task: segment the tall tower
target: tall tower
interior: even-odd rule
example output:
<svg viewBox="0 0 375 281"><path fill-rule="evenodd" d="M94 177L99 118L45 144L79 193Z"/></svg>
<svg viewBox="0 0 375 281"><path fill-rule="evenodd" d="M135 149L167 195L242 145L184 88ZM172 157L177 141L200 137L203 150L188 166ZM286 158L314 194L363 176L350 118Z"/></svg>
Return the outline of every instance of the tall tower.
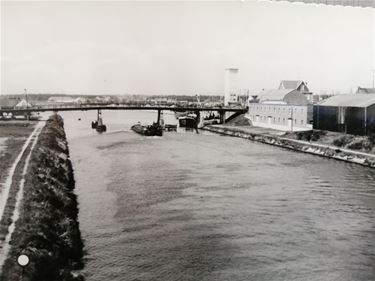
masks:
<svg viewBox="0 0 375 281"><path fill-rule="evenodd" d="M238 89L237 76L239 69L235 68L228 68L226 69L225 70L225 84L224 101L224 105L226 106L230 104L228 103L233 103L237 102L237 93Z"/></svg>

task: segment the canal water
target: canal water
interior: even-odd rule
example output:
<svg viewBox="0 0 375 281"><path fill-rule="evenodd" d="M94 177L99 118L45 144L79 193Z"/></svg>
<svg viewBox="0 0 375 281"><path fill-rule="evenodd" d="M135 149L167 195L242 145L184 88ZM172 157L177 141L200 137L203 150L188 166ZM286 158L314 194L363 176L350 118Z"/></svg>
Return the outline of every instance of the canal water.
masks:
<svg viewBox="0 0 375 281"><path fill-rule="evenodd" d="M268 280L375 280L375 170L354 165L282 149L241 139L207 133L198 134L185 131L165 133L163 137L143 137L129 130L130 126L138 121L151 122L157 117L155 112L103 112L104 120L109 129L107 133L99 134L90 128L91 122L95 117L95 112L63 114L75 173L76 187L79 203L79 219L86 252L84 273L89 281L158 280L205 280L209 281ZM173 115L166 115L167 123L176 122Z"/></svg>

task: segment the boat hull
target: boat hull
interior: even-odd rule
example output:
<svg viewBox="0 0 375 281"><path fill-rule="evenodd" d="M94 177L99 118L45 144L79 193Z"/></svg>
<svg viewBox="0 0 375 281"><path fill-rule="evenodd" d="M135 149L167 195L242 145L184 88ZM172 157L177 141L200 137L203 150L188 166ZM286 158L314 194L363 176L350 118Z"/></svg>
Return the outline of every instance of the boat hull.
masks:
<svg viewBox="0 0 375 281"><path fill-rule="evenodd" d="M139 134L147 136L162 136L163 132L162 127L158 125L145 126L140 124L136 124L131 127L132 130Z"/></svg>
<svg viewBox="0 0 375 281"><path fill-rule="evenodd" d="M106 132L107 128L106 129L106 125L97 125L95 128L97 132L102 133L102 132Z"/></svg>

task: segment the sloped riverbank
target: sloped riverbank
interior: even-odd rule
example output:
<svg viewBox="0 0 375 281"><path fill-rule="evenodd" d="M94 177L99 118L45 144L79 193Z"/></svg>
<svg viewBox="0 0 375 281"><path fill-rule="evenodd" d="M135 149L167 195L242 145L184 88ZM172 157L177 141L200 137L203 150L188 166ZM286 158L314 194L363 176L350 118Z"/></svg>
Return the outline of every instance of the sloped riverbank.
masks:
<svg viewBox="0 0 375 281"><path fill-rule="evenodd" d="M250 128L233 127L220 125L210 126L203 127L204 130L225 135L242 138L267 144L273 145L297 151L316 155L357 164L373 168L375 168L375 154L366 153L362 152L345 149L338 147L329 145L325 145L317 143L313 143L306 141L297 140L276 135L264 134L257 132L252 132Z"/></svg>
<svg viewBox="0 0 375 281"><path fill-rule="evenodd" d="M47 281L54 280L68 281L85 279L79 274L74 272L82 268L83 246L77 217L78 213L77 198L73 192L75 184L72 167L69 157L69 151L65 135L62 117L53 114L49 119L39 136L37 143L31 155L30 164L25 178L23 199L19 209L19 217L16 223L16 227L11 238L11 248L7 259L2 269L2 274L0 280L19 280L21 273L21 269L16 262L17 256L21 253L27 254L30 258L30 264L24 269L23 280Z"/></svg>

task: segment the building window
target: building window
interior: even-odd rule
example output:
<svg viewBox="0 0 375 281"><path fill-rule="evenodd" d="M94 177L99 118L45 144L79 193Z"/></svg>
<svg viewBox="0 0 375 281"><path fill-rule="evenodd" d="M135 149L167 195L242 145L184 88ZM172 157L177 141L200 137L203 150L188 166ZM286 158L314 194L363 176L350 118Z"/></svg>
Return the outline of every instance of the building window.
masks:
<svg viewBox="0 0 375 281"><path fill-rule="evenodd" d="M301 125L305 124L304 123L302 119L301 121Z"/></svg>

